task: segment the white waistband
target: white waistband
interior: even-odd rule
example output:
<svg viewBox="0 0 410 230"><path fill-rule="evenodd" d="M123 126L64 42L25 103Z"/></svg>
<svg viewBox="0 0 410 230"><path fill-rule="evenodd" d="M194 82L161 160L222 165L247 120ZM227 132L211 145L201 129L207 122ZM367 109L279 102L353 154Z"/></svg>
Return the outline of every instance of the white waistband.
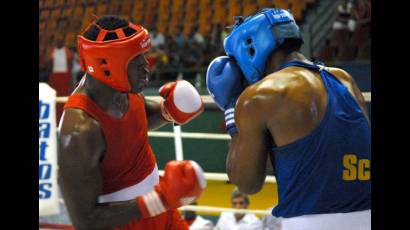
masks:
<svg viewBox="0 0 410 230"><path fill-rule="evenodd" d="M282 226L276 229L283 230L330 230L328 229L337 230L371 230L371 210L366 210L364 211L346 213L320 214L310 215L305 215L296 217L288 218L276 218L275 225L278 226Z"/></svg>
<svg viewBox="0 0 410 230"><path fill-rule="evenodd" d="M154 186L159 183L159 175L157 166L156 164L153 170L145 179L138 183L134 185L120 190L109 194L101 195L98 198L98 202L101 203L120 201L124 201L134 199L138 196L140 196L150 192L154 190Z"/></svg>

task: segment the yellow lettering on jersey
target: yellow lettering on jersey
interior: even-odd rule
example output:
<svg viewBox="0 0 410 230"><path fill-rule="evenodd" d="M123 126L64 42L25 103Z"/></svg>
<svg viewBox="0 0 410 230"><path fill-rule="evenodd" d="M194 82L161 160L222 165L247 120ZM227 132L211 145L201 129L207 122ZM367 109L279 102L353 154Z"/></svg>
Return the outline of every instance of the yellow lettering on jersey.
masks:
<svg viewBox="0 0 410 230"><path fill-rule="evenodd" d="M343 165L345 169L343 171L343 180L348 181L356 180L357 175L356 170L357 157L355 155L351 154L345 154L343 158Z"/></svg>
<svg viewBox="0 0 410 230"><path fill-rule="evenodd" d="M362 159L358 160L356 155L354 154L345 154L343 157L343 165L345 169L343 171L343 180L348 181L358 180L363 181L370 180L370 160L368 159Z"/></svg>
<svg viewBox="0 0 410 230"><path fill-rule="evenodd" d="M364 180L369 180L370 178L370 160L366 159L360 159L358 163L358 179L363 181Z"/></svg>

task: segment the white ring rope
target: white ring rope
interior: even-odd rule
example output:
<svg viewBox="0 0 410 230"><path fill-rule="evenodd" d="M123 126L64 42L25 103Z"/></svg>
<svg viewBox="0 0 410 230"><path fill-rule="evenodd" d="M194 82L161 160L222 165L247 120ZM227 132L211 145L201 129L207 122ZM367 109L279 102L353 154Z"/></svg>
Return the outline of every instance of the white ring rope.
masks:
<svg viewBox="0 0 410 230"><path fill-rule="evenodd" d="M214 104L214 102L211 96L207 95L208 96L201 96L202 99L205 104ZM364 92L362 93L364 97L366 102L371 102L371 92ZM57 103L64 103L67 101L68 97L57 97L56 100ZM145 98L149 99L150 100L159 101L161 97L162 96L146 96Z"/></svg>
<svg viewBox="0 0 410 230"><path fill-rule="evenodd" d="M206 180L221 181L229 181L228 175L225 173L209 173L205 172L204 175ZM276 180L274 176L266 176L265 181L265 183L276 183ZM163 170L159 170L159 175L163 176L164 175L164 171Z"/></svg>
<svg viewBox="0 0 410 230"><path fill-rule="evenodd" d="M264 210L252 209L241 209L227 208L211 206L190 205L186 205L179 208L177 209L180 211L190 211L201 212L210 213L219 212L217 213L225 212L240 213L244 214L251 213L258 215L271 215L271 209ZM60 203L65 204L64 199L60 197L59 201Z"/></svg>
<svg viewBox="0 0 410 230"><path fill-rule="evenodd" d="M181 132L180 135L182 138L193 139L204 139L223 140L229 140L232 138L227 134L221 134L207 133L187 132ZM171 138L176 136L173 132L153 131L149 131L148 134L151 137L160 137Z"/></svg>
<svg viewBox="0 0 410 230"><path fill-rule="evenodd" d="M227 208L223 208L211 206L200 206L193 205L189 205L178 208L178 210L183 211L188 211L207 212L225 212L240 213L247 214L245 213L250 213L262 215L271 215L271 210L266 210L246 209L239 209Z"/></svg>

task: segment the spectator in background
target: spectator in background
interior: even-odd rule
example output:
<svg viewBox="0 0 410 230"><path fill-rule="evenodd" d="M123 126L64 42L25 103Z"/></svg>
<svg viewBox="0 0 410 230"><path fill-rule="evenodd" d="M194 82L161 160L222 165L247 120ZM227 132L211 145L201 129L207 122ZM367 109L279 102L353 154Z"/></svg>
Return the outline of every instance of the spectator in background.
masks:
<svg viewBox="0 0 410 230"><path fill-rule="evenodd" d="M356 26L355 31L352 36L351 40L357 48L357 54L356 59L361 60L369 60L371 57L371 0L358 0L354 6L352 13L353 16L356 21Z"/></svg>
<svg viewBox="0 0 410 230"><path fill-rule="evenodd" d="M167 51L169 58L169 65L172 67L177 68L181 66L181 59L178 46L174 40L168 44Z"/></svg>
<svg viewBox="0 0 410 230"><path fill-rule="evenodd" d="M182 214L185 221L189 227L190 230L212 230L213 228L213 222L204 218L196 213L195 211L183 211ZM197 202L195 202L190 205L197 205Z"/></svg>
<svg viewBox="0 0 410 230"><path fill-rule="evenodd" d="M70 49L64 45L64 40L62 36L60 37L56 37L54 49L52 50L51 57L52 71L49 77L49 84L52 88L56 90L57 96L66 96L70 95L73 89L72 84L72 79L71 72L73 59L73 55ZM64 104L60 103L56 105L56 110L57 122L60 119L63 109Z"/></svg>
<svg viewBox="0 0 410 230"><path fill-rule="evenodd" d="M150 71L156 71L157 69L162 67L168 63L168 57L164 51L162 50L164 49L163 46L159 46L158 48L152 47L150 51L146 54L146 58L148 62L148 66Z"/></svg>
<svg viewBox="0 0 410 230"><path fill-rule="evenodd" d="M203 36L200 32L198 26L195 26L192 32L193 36L192 37L194 41L202 47L206 46L205 45L205 40Z"/></svg>
<svg viewBox="0 0 410 230"><path fill-rule="evenodd" d="M154 27L150 32L150 34L151 44L153 48L158 48L165 45L165 39L164 35L160 32L158 31L156 27Z"/></svg>
<svg viewBox="0 0 410 230"><path fill-rule="evenodd" d="M211 42L211 35L206 35L205 38L205 44L202 58L205 65L205 66L209 64L215 57L216 56L222 56L217 54L219 52L216 45ZM224 55L223 53L222 55Z"/></svg>
<svg viewBox="0 0 410 230"><path fill-rule="evenodd" d="M371 23L371 0L358 0L356 5L355 6L352 11L352 16L356 22L357 25L355 26L360 27L370 27Z"/></svg>
<svg viewBox="0 0 410 230"><path fill-rule="evenodd" d="M186 43L181 51L182 65L184 69L185 67L185 71L183 74L184 79L191 78L195 77L197 73L196 69L200 68L202 63L202 50L200 46L195 42L190 42Z"/></svg>
<svg viewBox="0 0 410 230"><path fill-rule="evenodd" d="M173 39L168 39L167 45L165 49L168 57L168 67L173 68L179 68L181 67L181 63L180 50L177 45ZM167 72L162 74L161 75L161 79L175 80L177 77L178 73L172 72Z"/></svg>
<svg viewBox="0 0 410 230"><path fill-rule="evenodd" d="M167 54L166 49L164 45L160 45L159 47L152 47L148 53L145 56L148 63L148 68L151 73L151 80L157 80L161 79L162 75L161 71L164 67L166 68L169 62L169 58Z"/></svg>
<svg viewBox="0 0 410 230"><path fill-rule="evenodd" d="M349 29L351 32L353 31L355 26L355 22L352 16L352 11L353 5L350 1L346 0L341 0L341 1L337 8L336 15L336 19L333 25L333 30Z"/></svg>
<svg viewBox="0 0 410 230"><path fill-rule="evenodd" d="M72 65L71 60L72 62L72 51L64 45L64 41L62 39L58 39L55 44L54 48L51 55L52 63L52 72L55 73L69 73L71 69Z"/></svg>
<svg viewBox="0 0 410 230"><path fill-rule="evenodd" d="M205 40L207 41L206 44L204 52L204 57L203 57L205 64L209 64L214 58L216 56L221 56L226 55L226 54L222 46L223 42L221 42L222 32L222 26L219 24L215 24L217 25L213 25L211 33L207 36Z"/></svg>
<svg viewBox="0 0 410 230"><path fill-rule="evenodd" d="M177 31L174 37L173 38L175 42L176 43L178 48L181 49L183 48L186 42L186 39L183 33L182 34L182 29L179 27L177 30Z"/></svg>
<svg viewBox="0 0 410 230"><path fill-rule="evenodd" d="M261 220L263 224L263 230L279 230L281 229L281 225L280 220L276 217L270 214L265 216L261 218ZM269 212L272 212L273 207L268 209Z"/></svg>
<svg viewBox="0 0 410 230"><path fill-rule="evenodd" d="M205 61L206 51L207 44L208 42L200 32L198 26L195 26L191 32L189 36L189 38L188 42L190 46L190 50L194 52L193 56L197 59L196 62L195 67L201 67L206 65L210 62L203 62Z"/></svg>
<svg viewBox="0 0 410 230"><path fill-rule="evenodd" d="M184 47L180 50L181 56L180 54L182 65L181 67L186 68L190 68L195 66L196 62L195 57L197 55L193 55L194 49L193 51L191 43L185 43Z"/></svg>
<svg viewBox="0 0 410 230"><path fill-rule="evenodd" d="M186 43L181 51L182 55L181 55L183 63L183 66L189 68L196 68L201 67L202 61L201 63L202 55L202 48L199 43L198 43L191 39Z"/></svg>
<svg viewBox="0 0 410 230"><path fill-rule="evenodd" d="M145 56L146 59L148 64L148 69L151 71L149 72L155 71L158 63L157 60L158 52L158 48L152 47L151 49Z"/></svg>
<svg viewBox="0 0 410 230"><path fill-rule="evenodd" d="M210 41L211 45L212 45L218 48L222 47L221 43L222 31L222 25L218 24L214 25L213 25L211 33Z"/></svg>
<svg viewBox="0 0 410 230"><path fill-rule="evenodd" d="M218 230L235 230L239 229L244 230L259 230L263 228L262 223L254 214L235 214L231 212L223 212L220 217L217 223L216 228ZM249 198L246 194L241 192L237 188L233 190L231 197L232 207L236 209L247 209L250 203Z"/></svg>

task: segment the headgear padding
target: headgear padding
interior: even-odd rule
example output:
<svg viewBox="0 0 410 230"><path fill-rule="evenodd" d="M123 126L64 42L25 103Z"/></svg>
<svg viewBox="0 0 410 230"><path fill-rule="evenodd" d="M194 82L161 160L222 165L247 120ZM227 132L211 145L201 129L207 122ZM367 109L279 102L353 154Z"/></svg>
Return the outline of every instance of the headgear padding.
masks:
<svg viewBox="0 0 410 230"><path fill-rule="evenodd" d="M254 15L247 17L244 21L242 17L236 17L237 20L231 33L224 39L224 48L227 55L235 58L249 84L253 84L262 78L265 71L266 62L270 54L276 50L285 40L287 38L296 38L302 40L302 37L298 27L293 17L288 11L280 9L264 9Z"/></svg>
<svg viewBox="0 0 410 230"><path fill-rule="evenodd" d="M127 70L129 62L135 57L147 51L151 48L151 44L149 34L147 30L141 26L132 24L131 22L125 27L119 28L112 30L106 30L102 28L95 23L92 23L85 31L92 25L98 26L99 30L96 41L88 40L82 35L78 35L78 49L80 60L81 69L105 84L121 92L128 92L132 89L128 79L128 74ZM114 40L103 41L106 34L115 32L118 38ZM137 32L126 38L124 30L129 27Z"/></svg>

